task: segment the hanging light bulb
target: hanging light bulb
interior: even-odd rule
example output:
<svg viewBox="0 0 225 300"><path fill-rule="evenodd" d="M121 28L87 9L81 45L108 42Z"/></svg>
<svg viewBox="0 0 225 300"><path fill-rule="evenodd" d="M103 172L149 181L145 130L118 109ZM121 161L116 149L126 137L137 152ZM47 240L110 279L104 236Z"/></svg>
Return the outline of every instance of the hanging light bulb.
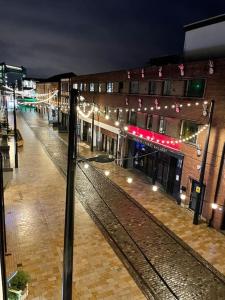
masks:
<svg viewBox="0 0 225 300"><path fill-rule="evenodd" d="M128 176L127 181L130 185L133 181L134 180L130 177L129 178Z"/></svg>
<svg viewBox="0 0 225 300"><path fill-rule="evenodd" d="M89 168L89 164L87 163L85 163L84 166L85 169L88 169Z"/></svg>
<svg viewBox="0 0 225 300"><path fill-rule="evenodd" d="M124 130L127 131L128 131L128 126L124 126Z"/></svg>
<svg viewBox="0 0 225 300"><path fill-rule="evenodd" d="M154 185L153 184L152 189L154 192L158 191L158 186Z"/></svg>
<svg viewBox="0 0 225 300"><path fill-rule="evenodd" d="M107 170L104 172L105 176L109 176L110 175L110 171Z"/></svg>
<svg viewBox="0 0 225 300"><path fill-rule="evenodd" d="M184 200L186 199L186 195L183 193L181 193L180 196L181 200L185 201Z"/></svg>
<svg viewBox="0 0 225 300"><path fill-rule="evenodd" d="M120 122L119 124L119 121L115 121L115 126L119 126Z"/></svg>
<svg viewBox="0 0 225 300"><path fill-rule="evenodd" d="M107 120L109 120L109 115L106 115L105 118Z"/></svg>

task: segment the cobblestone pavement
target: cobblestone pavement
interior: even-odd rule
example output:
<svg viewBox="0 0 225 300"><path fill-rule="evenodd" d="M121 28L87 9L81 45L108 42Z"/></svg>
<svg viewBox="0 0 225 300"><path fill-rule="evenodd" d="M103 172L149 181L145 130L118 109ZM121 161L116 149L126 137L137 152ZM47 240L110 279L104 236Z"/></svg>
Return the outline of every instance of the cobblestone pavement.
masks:
<svg viewBox="0 0 225 300"><path fill-rule="evenodd" d="M116 186L93 167L85 169L81 163L77 169L76 182L76 188L81 196L81 201L91 215L102 230L115 250L128 268L149 299L153 295L155 299L224 299L225 291L225 284L224 277L216 271L199 256L183 243L179 240L150 214L140 206L130 197ZM26 119L29 124L37 136L43 144L57 166L65 173L66 167L66 148L65 143L56 136L52 129L47 126L45 121L41 120L36 116L26 114Z"/></svg>
<svg viewBox="0 0 225 300"><path fill-rule="evenodd" d="M28 300L61 300L63 239L64 227L65 189L65 177L59 172L38 140L22 118L18 117L18 126L24 139L24 145L19 151L19 169L13 171L13 178L5 193L6 220L7 240L8 251L12 255L6 256L7 274L11 274L20 266L31 275ZM141 300L145 297L121 262L81 204L76 200L75 216L74 267L73 295L75 300ZM12 146L11 151L11 158L14 158L13 139L9 142Z"/></svg>

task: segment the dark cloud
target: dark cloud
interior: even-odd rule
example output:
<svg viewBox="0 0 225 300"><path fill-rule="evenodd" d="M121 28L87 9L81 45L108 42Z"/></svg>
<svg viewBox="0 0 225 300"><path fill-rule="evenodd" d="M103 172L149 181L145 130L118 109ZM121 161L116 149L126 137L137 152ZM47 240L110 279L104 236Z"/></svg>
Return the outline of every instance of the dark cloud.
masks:
<svg viewBox="0 0 225 300"><path fill-rule="evenodd" d="M111 70L136 66L147 61L150 57L181 52L183 43L183 36L182 25L225 12L225 3L221 0L194 0L185 1L175 0L171 1L165 0L160 1L138 0L116 0L112 1L96 0L76 0L72 1L41 0L37 1L0 0L0 18L1 22L0 31L0 61L5 61L10 64L23 65L28 69L29 75L38 76L48 76L56 73L72 71L78 74Z"/></svg>

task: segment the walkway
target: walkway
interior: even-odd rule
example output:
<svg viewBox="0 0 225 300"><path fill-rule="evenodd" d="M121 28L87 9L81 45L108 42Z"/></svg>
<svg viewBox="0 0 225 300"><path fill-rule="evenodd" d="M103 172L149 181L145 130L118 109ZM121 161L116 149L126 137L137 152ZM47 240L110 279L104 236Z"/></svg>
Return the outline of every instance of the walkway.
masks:
<svg viewBox="0 0 225 300"><path fill-rule="evenodd" d="M61 284L64 214L65 190L65 179L56 168L38 140L22 118L18 117L18 126L24 139L24 145L19 152L19 170L14 172L13 180L5 192L6 212L6 220L8 251L13 256L7 256L7 270L8 274L16 270L17 266L20 266L31 275L31 282L29 287L30 293L28 300L61 300ZM80 300L93 299L109 299L140 300L145 298L127 271L80 203L76 200L75 258L74 269L75 267L74 299Z"/></svg>

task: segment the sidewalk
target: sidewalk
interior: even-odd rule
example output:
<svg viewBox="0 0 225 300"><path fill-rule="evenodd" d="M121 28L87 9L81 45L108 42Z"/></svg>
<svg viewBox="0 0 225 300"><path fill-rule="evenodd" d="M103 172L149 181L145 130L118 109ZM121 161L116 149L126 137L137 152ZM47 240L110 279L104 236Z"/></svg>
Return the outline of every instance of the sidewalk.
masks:
<svg viewBox="0 0 225 300"><path fill-rule="evenodd" d="M103 172L106 170L110 171L109 179L110 179L119 186L151 213L187 244L218 270L225 275L225 236L219 232L212 228L210 228L204 223L197 225L198 226L192 224L193 218L193 214L188 210L178 205L169 196L162 192L153 192L151 188L151 184L147 181L146 176L138 170L130 170L120 167L114 163L101 164L99 163L94 163L95 166ZM85 157L90 157L101 153L103 152L91 152L89 147L84 142L79 144L79 154ZM61 134L58 135L67 143L67 134ZM132 185L126 182L127 177L133 177Z"/></svg>
<svg viewBox="0 0 225 300"><path fill-rule="evenodd" d="M31 282L29 286L29 300L56 300L61 299L62 279L62 262L65 196L65 179L57 169L31 130L22 118L18 116L18 125L24 140L24 145L19 152L19 169L14 172L13 180L5 192L6 223L8 251L12 255L6 257L7 275L13 272L20 266L31 275ZM129 274L80 203L76 201L75 239L74 284L74 299L80 300L91 299L105 299L140 300L145 298ZM13 157L13 151L10 156Z"/></svg>

